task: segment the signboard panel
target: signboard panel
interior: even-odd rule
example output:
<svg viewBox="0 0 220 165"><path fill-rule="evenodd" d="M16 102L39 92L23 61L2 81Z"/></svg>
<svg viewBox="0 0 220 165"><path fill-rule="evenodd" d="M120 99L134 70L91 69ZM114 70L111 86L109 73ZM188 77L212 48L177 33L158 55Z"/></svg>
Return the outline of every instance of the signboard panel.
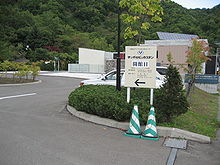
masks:
<svg viewBox="0 0 220 165"><path fill-rule="evenodd" d="M125 60L125 87L131 87L150 88L156 88L156 55L157 47L155 46L128 46L126 47Z"/></svg>
<svg viewBox="0 0 220 165"><path fill-rule="evenodd" d="M200 74L196 74L195 79L195 83L211 84L218 84L219 82L219 75L215 75L203 74L205 75ZM191 79L192 75L188 74L185 74L185 81L183 82L188 83L190 80L191 82L192 77Z"/></svg>

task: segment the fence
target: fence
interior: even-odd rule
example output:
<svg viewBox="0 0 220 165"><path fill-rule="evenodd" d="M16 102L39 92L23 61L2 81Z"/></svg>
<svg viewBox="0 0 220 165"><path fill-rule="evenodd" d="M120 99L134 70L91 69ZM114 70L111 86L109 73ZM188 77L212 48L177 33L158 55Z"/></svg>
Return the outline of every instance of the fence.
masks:
<svg viewBox="0 0 220 165"><path fill-rule="evenodd" d="M218 89L219 77L218 75L212 75L204 74L206 75L197 74L195 78L195 86L209 93L218 93ZM186 74L185 77L185 83L189 83L187 82L191 81L191 76L190 74Z"/></svg>
<svg viewBox="0 0 220 165"><path fill-rule="evenodd" d="M104 67L104 65L100 65L84 64L68 64L68 72L72 72L85 73L103 73L105 72Z"/></svg>

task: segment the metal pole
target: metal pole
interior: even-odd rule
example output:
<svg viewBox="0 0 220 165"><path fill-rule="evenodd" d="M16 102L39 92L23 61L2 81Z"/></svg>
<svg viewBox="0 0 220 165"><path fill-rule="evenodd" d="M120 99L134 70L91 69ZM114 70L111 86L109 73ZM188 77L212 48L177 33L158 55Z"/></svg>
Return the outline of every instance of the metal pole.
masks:
<svg viewBox="0 0 220 165"><path fill-rule="evenodd" d="M216 51L216 55L215 66L215 75L217 75L217 58L218 54L217 50L218 52L218 48Z"/></svg>
<svg viewBox="0 0 220 165"><path fill-rule="evenodd" d="M56 70L56 61L54 59L54 73Z"/></svg>
<svg viewBox="0 0 220 165"><path fill-rule="evenodd" d="M130 87L128 87L127 90L127 103L130 103Z"/></svg>
<svg viewBox="0 0 220 165"><path fill-rule="evenodd" d="M121 89L121 81L120 74L121 66L120 51L120 5L119 7L120 0L118 0L118 41L117 50L118 48L117 52L118 50L117 61L116 76L116 89L120 91Z"/></svg>
<svg viewBox="0 0 220 165"><path fill-rule="evenodd" d="M59 71L60 64L58 59L58 61L58 73Z"/></svg>
<svg viewBox="0 0 220 165"><path fill-rule="evenodd" d="M151 88L150 91L150 105L153 105L153 88Z"/></svg>
<svg viewBox="0 0 220 165"><path fill-rule="evenodd" d="M218 70L217 69L219 69L220 67L218 61L219 50L220 50L218 47L216 52L216 74L218 74L217 72ZM218 67L217 68L217 66L218 66Z"/></svg>

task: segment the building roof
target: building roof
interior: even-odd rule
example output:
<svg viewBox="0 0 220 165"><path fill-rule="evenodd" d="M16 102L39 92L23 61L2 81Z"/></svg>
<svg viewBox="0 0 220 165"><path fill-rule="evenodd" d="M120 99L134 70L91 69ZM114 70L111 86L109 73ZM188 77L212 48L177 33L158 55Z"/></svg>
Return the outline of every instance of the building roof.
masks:
<svg viewBox="0 0 220 165"><path fill-rule="evenodd" d="M183 45L191 47L192 45L192 40L145 40L144 44L141 44L141 46L148 45L165 46L176 45ZM207 43L208 45L208 40L206 39L198 39L198 41L203 41Z"/></svg>
<svg viewBox="0 0 220 165"><path fill-rule="evenodd" d="M155 45L160 46L158 45L162 46L164 46L168 45L166 46L173 45L184 45L191 46L192 44L191 40L145 40L145 43L142 45Z"/></svg>
<svg viewBox="0 0 220 165"><path fill-rule="evenodd" d="M187 34L171 33L165 32L157 32L157 34L160 40L190 40L195 38L199 38L197 35Z"/></svg>

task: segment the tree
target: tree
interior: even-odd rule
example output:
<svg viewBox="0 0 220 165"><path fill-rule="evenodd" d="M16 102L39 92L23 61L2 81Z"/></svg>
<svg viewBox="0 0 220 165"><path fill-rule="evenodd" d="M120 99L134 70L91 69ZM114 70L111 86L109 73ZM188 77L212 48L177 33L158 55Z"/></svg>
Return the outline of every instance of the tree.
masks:
<svg viewBox="0 0 220 165"><path fill-rule="evenodd" d="M34 56L36 61L44 60L43 61L51 60L50 56L49 55L49 51L46 49L41 48L37 48L37 50L36 48L34 53L36 54Z"/></svg>
<svg viewBox="0 0 220 165"><path fill-rule="evenodd" d="M208 53L209 48L208 44L204 41L200 41L196 39L193 39L192 44L192 46L187 53L187 62L189 66L189 68L187 69L190 76L190 81L188 83L187 93L187 97L189 96L191 89L193 86L195 82L195 78L197 73L201 72L202 67L202 63L203 63L210 59L206 56L207 51Z"/></svg>
<svg viewBox="0 0 220 165"><path fill-rule="evenodd" d="M77 53L79 47L95 48L110 47L117 48L117 40L115 34L117 30L117 14L118 0L103 0L99 1L95 0L18 0L0 0L0 40L1 44L0 57L1 61L6 60L13 60L8 52L8 48L12 51L17 47L19 43L25 48L28 44L30 48L25 56L34 58L34 53L37 48L42 48L45 46L55 46L60 48L61 52L70 54ZM125 33L126 39L122 39L122 43L121 48L127 45L135 45L144 39L158 39L156 32L161 31L178 33L196 34L203 38L208 38L211 47L217 48L213 43L220 42L220 5L210 9L186 9L172 1L164 0L120 0L122 7L122 19L126 22L121 25L129 33ZM155 22L157 19L163 22ZM93 44L94 40L98 45ZM16 58L20 54L15 54ZM95 32L96 37L93 37Z"/></svg>
<svg viewBox="0 0 220 165"><path fill-rule="evenodd" d="M188 109L188 104L183 88L181 77L176 67L175 67L171 64L168 68L168 70L165 77L166 78L165 82L161 88L157 91L157 97L155 101L155 103L157 107L160 112L158 114L162 115L157 118L159 118L163 120L160 122L166 122L170 121L175 117L179 116L181 114L185 113Z"/></svg>
<svg viewBox="0 0 220 165"><path fill-rule="evenodd" d="M30 66L30 71L32 76L32 80L35 81L36 77L39 73L40 71L40 67L36 65L38 65L38 63L32 63L31 68Z"/></svg>
<svg viewBox="0 0 220 165"><path fill-rule="evenodd" d="M107 43L106 39L104 38L94 38L94 39L91 44L91 48L94 49L102 50L109 51L113 51L114 50L112 45Z"/></svg>
<svg viewBox="0 0 220 165"><path fill-rule="evenodd" d="M0 62L2 62L6 60L10 59L11 55L10 57L10 45L7 43L0 41Z"/></svg>
<svg viewBox="0 0 220 165"><path fill-rule="evenodd" d="M150 28L150 22L155 22L160 21L162 20L160 16L162 13L163 15L163 9L160 5L161 0L121 0L120 3L120 7L126 9L126 13L125 11L121 16L122 19L125 24L127 24L127 26L125 29L124 37L125 39L132 38L137 35L140 37L138 38L140 44L141 37L140 39L142 29L143 30L146 30Z"/></svg>
<svg viewBox="0 0 220 165"><path fill-rule="evenodd" d="M17 60L15 59L23 58L25 55L25 53L22 49L23 46L19 43L15 46L10 44L11 43L0 41L0 62L2 62L6 60Z"/></svg>

